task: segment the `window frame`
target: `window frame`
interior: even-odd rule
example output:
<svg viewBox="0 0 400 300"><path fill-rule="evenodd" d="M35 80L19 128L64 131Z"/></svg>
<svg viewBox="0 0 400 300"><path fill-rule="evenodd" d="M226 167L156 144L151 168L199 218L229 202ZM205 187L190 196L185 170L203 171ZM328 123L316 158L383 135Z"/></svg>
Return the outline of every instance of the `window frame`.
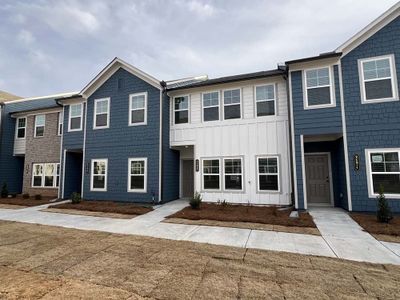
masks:
<svg viewBox="0 0 400 300"><path fill-rule="evenodd" d="M93 158L95 159L91 159L91 163L90 180L90 191L97 192L105 192L107 191L108 177L108 159L106 158ZM105 173L104 175L100 174L95 176L104 176L104 188L94 188L93 186L94 180L93 180L95 175L94 174L94 163L97 162L105 162Z"/></svg>
<svg viewBox="0 0 400 300"><path fill-rule="evenodd" d="M206 91L201 93L201 103L202 119L202 123L216 122L221 121L221 91L219 90L214 90L210 91ZM207 108L212 108L214 107L218 107L218 120L214 120L206 121L204 119L204 109ZM204 104L204 95L206 94L210 94L213 93L218 93L218 105L209 106L205 107Z"/></svg>
<svg viewBox="0 0 400 300"><path fill-rule="evenodd" d="M243 156L229 156L227 157L222 157L222 161L223 167L222 172L223 182L222 180L223 187L223 191L231 193L244 193L245 191L245 185L244 187L245 179L244 160ZM238 175L240 173L226 173L225 170L225 160L229 160L227 159L240 159L241 161L241 174L240 172L241 178L241 189L226 189L225 186L226 182L225 178L226 174L234 175Z"/></svg>
<svg viewBox="0 0 400 300"><path fill-rule="evenodd" d="M255 112L255 116L256 118L273 117L278 115L277 112L277 96L276 91L277 93L276 83L274 82L275 83L270 83L260 84L254 85L254 100ZM274 99L270 100L257 100L257 96L256 91L257 93L257 87L264 87L267 86L273 86L274 94ZM257 103L262 102L270 102L273 101L274 103L274 113L273 115L259 116L258 115L258 108Z"/></svg>
<svg viewBox="0 0 400 300"><path fill-rule="evenodd" d="M175 96L174 95L172 104L173 116L173 126L183 126L191 123L191 118L190 114L191 108L191 103L190 94L186 94L184 95ZM175 114L175 112L183 111L187 110L188 112L188 122L186 123L176 123ZM188 108L186 109L180 109L176 110L175 107L175 99L177 98L181 98L183 97L187 97L188 101Z"/></svg>
<svg viewBox="0 0 400 300"><path fill-rule="evenodd" d="M18 117L16 120L15 138L17 140L25 140L26 138L27 121L27 117L26 116L24 117ZM21 119L25 119L25 126L23 127L19 127L19 120ZM19 129L24 129L24 137L18 137L18 133Z"/></svg>
<svg viewBox="0 0 400 300"><path fill-rule="evenodd" d="M99 98L94 100L93 119L93 128L94 130L101 129L106 129L110 127L110 97L105 97L107 98ZM99 126L96 125L97 117L97 115L101 115L100 114L96 112L98 102L102 102L100 101L107 101L107 125ZM103 114L102 112L101 114Z"/></svg>
<svg viewBox="0 0 400 300"><path fill-rule="evenodd" d="M83 108L83 103L74 103L69 105L69 109L68 127L68 132L71 132L82 131L83 117L83 112L84 106ZM81 112L80 116L76 116L72 118L76 118L80 117L80 127L75 129L71 129L71 107L73 106L77 106L78 104L81 108Z"/></svg>
<svg viewBox="0 0 400 300"><path fill-rule="evenodd" d="M360 88L360 96L362 104L377 103L384 102L399 101L399 95L397 77L395 59L394 54L388 54L390 55L385 55L373 57L358 59L358 68ZM366 99L366 95L365 82L378 81L378 80L389 79L389 77L385 78L371 79L364 79L364 68L363 63L373 61L380 60L383 59L389 59L390 69L391 73L391 77L392 97L388 98Z"/></svg>
<svg viewBox="0 0 400 300"><path fill-rule="evenodd" d="M139 158L129 158L128 161L128 181L127 192L134 193L147 193L147 177L148 173L147 166L147 157L141 157ZM133 161L144 161L144 174L137 175L131 174L131 162ZM131 189L131 182L132 176L143 176L144 178L144 188L142 189Z"/></svg>
<svg viewBox="0 0 400 300"><path fill-rule="evenodd" d="M201 171L202 191L207 192L220 192L223 190L222 183L222 176L221 161L222 161L221 157L204 157L206 158L201 158ZM219 162L219 174L218 172L219 182L219 189L206 189L204 186L204 175L217 175L216 173L204 173L204 161L208 161L209 160L218 160Z"/></svg>
<svg viewBox="0 0 400 300"><path fill-rule="evenodd" d="M239 88L232 88L224 89L221 91L222 97L221 95L222 105L222 120L225 121L231 121L243 119L243 102L242 87L237 87ZM239 90L240 100L239 107L240 105L240 116L239 118L225 119L225 106L230 106L237 105L239 104L229 104L225 105L224 99L225 101L225 97L224 95L225 91L232 91L234 90Z"/></svg>
<svg viewBox="0 0 400 300"><path fill-rule="evenodd" d="M58 119L57 134L58 136L62 136L63 132L63 113L65 112L61 111L59 112L58 113Z"/></svg>
<svg viewBox="0 0 400 300"><path fill-rule="evenodd" d="M129 108L128 125L131 126L136 126L147 125L147 117L148 105L147 107L148 99L148 93L146 92L142 92L138 93L134 93L129 95ZM142 94L145 98L144 102L145 100L144 108L137 109L132 108L132 98L136 96L142 96ZM138 110L142 110L144 109L144 121L142 122L132 123L132 111Z"/></svg>
<svg viewBox="0 0 400 300"><path fill-rule="evenodd" d="M396 152L398 153L399 161L400 159L400 148L379 148L377 149L365 149L366 172L368 187L368 194L369 198L376 198L378 195L378 193L374 193L373 184L373 180L372 175L375 174L400 174L400 170L399 172L372 172L371 160L370 157L371 153L385 153ZM393 199L400 199L400 193L398 194L393 194L385 193L386 198Z"/></svg>
<svg viewBox="0 0 400 300"><path fill-rule="evenodd" d="M60 178L60 163L32 163L31 180L31 188L37 188L54 189L58 189L60 184L56 184L60 182L56 180ZM46 175L45 168L46 170L46 165L54 165L53 178L53 185L51 186L45 186L45 179ZM34 170L35 165L41 165L42 167L41 181L41 185L39 186L35 186L34 183L34 177L40 175L34 175L33 169Z"/></svg>
<svg viewBox="0 0 400 300"><path fill-rule="evenodd" d="M304 110L319 109L336 107L335 87L334 78L334 73L333 66L331 65L325 65L321 66L304 69L302 73L303 88ZM326 69L327 68L329 72L329 85L320 86L314 87L307 87L307 72L309 71L313 71L322 69ZM328 104L309 105L308 100L308 90L311 89L319 88L323 88L324 87L329 87L330 89L330 103Z"/></svg>
<svg viewBox="0 0 400 300"><path fill-rule="evenodd" d="M257 193L263 194L264 193L270 194L281 193L281 181L280 174L281 176L280 160L280 156L276 154L268 154L264 155L257 155L256 158L256 173L257 189ZM260 183L259 176L262 175L276 175L277 177L278 186L278 190L261 190L260 187ZM263 159L266 158L276 158L277 160L277 173L259 173L259 159Z"/></svg>
<svg viewBox="0 0 400 300"><path fill-rule="evenodd" d="M34 116L34 136L35 138L39 138L44 137L45 133L46 121L46 114L38 114ZM44 125L42 125L38 126L37 123L37 117L40 117L38 116L43 116L44 118ZM37 132L37 128L39 127L43 127L43 135L39 135L38 137Z"/></svg>

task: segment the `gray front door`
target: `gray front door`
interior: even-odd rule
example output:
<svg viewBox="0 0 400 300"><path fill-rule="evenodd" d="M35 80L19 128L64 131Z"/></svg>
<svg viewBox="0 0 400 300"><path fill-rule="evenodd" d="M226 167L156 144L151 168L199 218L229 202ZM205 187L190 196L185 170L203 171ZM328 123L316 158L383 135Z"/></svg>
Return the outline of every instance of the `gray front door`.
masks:
<svg viewBox="0 0 400 300"><path fill-rule="evenodd" d="M193 197L194 193L194 168L193 164L194 164L193 160L182 160L182 197Z"/></svg>
<svg viewBox="0 0 400 300"><path fill-rule="evenodd" d="M310 204L331 204L330 176L329 165L329 161L328 154L322 154L310 155L305 154L306 180L306 188L307 202Z"/></svg>

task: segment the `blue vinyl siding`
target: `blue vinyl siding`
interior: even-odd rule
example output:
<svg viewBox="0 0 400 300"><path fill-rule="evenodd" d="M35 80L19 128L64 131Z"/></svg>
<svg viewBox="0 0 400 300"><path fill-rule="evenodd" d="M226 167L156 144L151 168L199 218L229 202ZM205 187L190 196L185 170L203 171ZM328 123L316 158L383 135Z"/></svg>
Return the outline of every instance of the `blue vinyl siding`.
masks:
<svg viewBox="0 0 400 300"><path fill-rule="evenodd" d="M350 172L353 211L376 211L376 202L375 198L369 198L368 192L367 179L365 160L365 149L380 148L400 148L400 101L381 103L377 103L361 104L359 73L358 72L358 59L368 58L378 56L390 54L394 54L395 58L398 82L400 78L400 18L398 17L371 37L342 58L342 72L348 144L349 160L351 163L355 154L359 154L361 163L359 171L355 171L351 165ZM400 199L389 199L390 206L395 212L400 212Z"/></svg>
<svg viewBox="0 0 400 300"><path fill-rule="evenodd" d="M72 149L83 149L84 130L85 122L85 108L84 106L83 110L82 131L76 131L68 132L69 116L69 112L70 106L66 105L64 108L63 130L63 149L71 150Z"/></svg>

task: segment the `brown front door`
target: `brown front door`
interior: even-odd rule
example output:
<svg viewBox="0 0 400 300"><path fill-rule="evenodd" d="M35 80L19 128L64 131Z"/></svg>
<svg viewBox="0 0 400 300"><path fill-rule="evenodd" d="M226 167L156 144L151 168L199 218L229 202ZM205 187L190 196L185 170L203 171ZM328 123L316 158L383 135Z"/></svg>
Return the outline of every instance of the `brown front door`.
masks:
<svg viewBox="0 0 400 300"><path fill-rule="evenodd" d="M194 168L193 164L194 164L193 160L182 160L182 197L186 198L193 197L194 193Z"/></svg>
<svg viewBox="0 0 400 300"><path fill-rule="evenodd" d="M329 165L329 159L328 154L318 154L312 155L307 153L305 156L306 180L306 188L307 202L310 204L331 204L330 176Z"/></svg>

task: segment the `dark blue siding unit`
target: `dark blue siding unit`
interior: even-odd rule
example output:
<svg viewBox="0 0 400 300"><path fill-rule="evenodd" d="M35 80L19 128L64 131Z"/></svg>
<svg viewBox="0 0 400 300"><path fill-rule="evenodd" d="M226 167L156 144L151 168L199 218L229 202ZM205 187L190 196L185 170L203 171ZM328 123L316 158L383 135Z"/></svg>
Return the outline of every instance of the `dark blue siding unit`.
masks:
<svg viewBox="0 0 400 300"><path fill-rule="evenodd" d="M350 172L352 203L354 211L376 211L376 202L375 198L369 198L368 192L365 159L365 149L384 148L400 148L400 101L362 104L360 93L360 85L358 69L358 59L374 57L383 55L394 54L395 58L398 82L400 78L400 18L398 17L342 58L343 93L344 97L348 145L349 159L351 162L354 155L359 154L361 161L361 166L359 170L355 172L354 168L350 167ZM400 212L400 199L389 199L390 206L395 212Z"/></svg>
<svg viewBox="0 0 400 300"><path fill-rule="evenodd" d="M100 200L111 200L131 202L144 202L159 201L159 160L160 126L160 90L125 70L121 67L91 95L87 102L87 122L86 139L84 152L85 164L83 196L85 199ZM147 157L147 193L134 193L128 192L128 159ZM128 126L129 118L129 94L147 92L147 125ZM90 191L90 165L92 159L108 159L107 192ZM109 128L93 130L94 99L110 97L110 121ZM118 86L118 81L124 82Z"/></svg>
<svg viewBox="0 0 400 300"><path fill-rule="evenodd" d="M83 149L84 130L85 122L85 106L83 106L83 111L82 130L80 131L76 131L68 132L69 114L69 110L70 106L66 105L64 108L63 130L63 149L69 150L76 149Z"/></svg>

